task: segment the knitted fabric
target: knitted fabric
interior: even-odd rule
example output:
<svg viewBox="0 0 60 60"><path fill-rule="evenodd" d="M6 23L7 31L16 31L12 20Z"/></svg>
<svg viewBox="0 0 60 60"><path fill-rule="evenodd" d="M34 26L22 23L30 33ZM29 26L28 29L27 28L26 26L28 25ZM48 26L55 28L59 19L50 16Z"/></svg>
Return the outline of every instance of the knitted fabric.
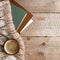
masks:
<svg viewBox="0 0 60 60"><path fill-rule="evenodd" d="M5 37L0 34L0 45L2 45L6 42L4 41L7 41L7 37L6 39L7 36L10 40L12 38L18 41L19 45L20 49L19 47L19 52L17 54L13 55L9 55L3 52L4 51L1 52L0 50L0 60L25 60L24 57L25 53L25 49L24 42L19 34L20 33L16 33L18 32L16 31L13 23L13 19L11 13L11 8L9 0L5 0L7 1L1 1L0 4L0 33L4 34L6 37Z"/></svg>

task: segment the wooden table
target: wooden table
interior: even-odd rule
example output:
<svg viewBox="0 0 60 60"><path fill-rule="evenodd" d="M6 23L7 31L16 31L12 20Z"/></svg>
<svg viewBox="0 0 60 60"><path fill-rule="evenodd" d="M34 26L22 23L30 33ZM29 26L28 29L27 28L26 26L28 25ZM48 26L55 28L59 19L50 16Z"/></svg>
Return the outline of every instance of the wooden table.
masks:
<svg viewBox="0 0 60 60"><path fill-rule="evenodd" d="M26 48L26 53L25 57L26 55L26 60L60 60L60 0L16 0L29 11L33 14L33 18L32 18L34 21L28 28L21 33L22 36L25 42Z"/></svg>

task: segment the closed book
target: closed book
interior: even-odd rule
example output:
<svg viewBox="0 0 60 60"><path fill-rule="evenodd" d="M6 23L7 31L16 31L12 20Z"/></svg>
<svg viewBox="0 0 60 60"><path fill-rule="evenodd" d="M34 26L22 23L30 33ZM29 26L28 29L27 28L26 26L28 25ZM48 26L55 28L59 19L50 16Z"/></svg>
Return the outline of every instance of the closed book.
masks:
<svg viewBox="0 0 60 60"><path fill-rule="evenodd" d="M32 17L32 14L23 7L17 2L14 0L10 0L11 4L11 8L12 12L11 11L12 14L13 22L18 33L20 33L23 29L25 26L29 21Z"/></svg>

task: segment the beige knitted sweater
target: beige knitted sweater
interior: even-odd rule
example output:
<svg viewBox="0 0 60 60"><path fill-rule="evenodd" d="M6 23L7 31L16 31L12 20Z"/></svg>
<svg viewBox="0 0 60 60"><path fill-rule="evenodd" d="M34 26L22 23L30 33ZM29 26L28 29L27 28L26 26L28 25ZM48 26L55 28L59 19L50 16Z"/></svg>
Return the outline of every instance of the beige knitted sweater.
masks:
<svg viewBox="0 0 60 60"><path fill-rule="evenodd" d="M21 37L16 31L12 20L13 20L12 17L11 12L11 8L9 0L5 0L7 1L1 1L0 4L0 33L1 33L8 37L9 38L13 38L19 42L19 44L20 48L18 53L14 55L10 55L6 54L2 51L2 53L0 50L0 60L25 60L24 57L25 49L24 42ZM0 34L0 45L1 45L5 44L3 43L8 39L6 38ZM0 47L0 49L1 49L1 48Z"/></svg>

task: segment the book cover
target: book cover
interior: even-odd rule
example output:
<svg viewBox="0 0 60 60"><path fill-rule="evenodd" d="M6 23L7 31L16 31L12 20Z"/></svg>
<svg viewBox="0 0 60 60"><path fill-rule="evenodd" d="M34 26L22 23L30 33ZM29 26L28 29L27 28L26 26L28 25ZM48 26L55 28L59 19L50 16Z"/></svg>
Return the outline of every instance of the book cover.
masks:
<svg viewBox="0 0 60 60"><path fill-rule="evenodd" d="M11 4L11 5L12 12L13 22L17 31L18 32L20 33L27 23L28 23L32 16L33 15L29 12L18 3L14 0L10 0Z"/></svg>

